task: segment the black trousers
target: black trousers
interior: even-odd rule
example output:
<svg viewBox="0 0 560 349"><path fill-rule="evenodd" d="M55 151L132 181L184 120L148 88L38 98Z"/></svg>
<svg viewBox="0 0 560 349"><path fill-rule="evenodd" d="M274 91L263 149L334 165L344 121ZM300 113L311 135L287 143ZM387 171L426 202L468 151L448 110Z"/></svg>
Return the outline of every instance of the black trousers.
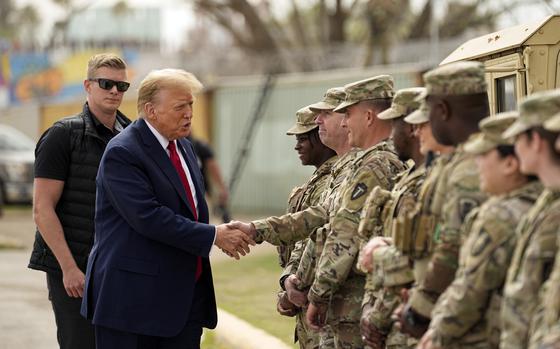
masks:
<svg viewBox="0 0 560 349"><path fill-rule="evenodd" d="M49 296L54 312L57 329L57 339L61 349L95 349L95 333L94 328L90 321L81 316L80 311L81 303L82 299L69 297L64 287L61 275L50 274L46 274Z"/></svg>
<svg viewBox="0 0 560 349"><path fill-rule="evenodd" d="M95 326L95 331L98 349L199 349L202 332L202 327L200 324L188 322L182 331L176 337L159 337L149 336L120 331L101 326Z"/></svg>
<svg viewBox="0 0 560 349"><path fill-rule="evenodd" d="M162 337L150 336L121 331L101 326L94 326L97 345L97 349L200 349L200 344L205 313L208 308L208 297L206 289L200 281L195 286L193 301L187 322L185 326L177 336L171 337Z"/></svg>

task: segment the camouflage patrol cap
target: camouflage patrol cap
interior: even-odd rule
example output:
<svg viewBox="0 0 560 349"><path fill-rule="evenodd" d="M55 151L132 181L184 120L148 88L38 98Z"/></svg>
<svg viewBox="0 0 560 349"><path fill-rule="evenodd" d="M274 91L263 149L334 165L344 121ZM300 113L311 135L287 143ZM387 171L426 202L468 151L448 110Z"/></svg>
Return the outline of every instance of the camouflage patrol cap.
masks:
<svg viewBox="0 0 560 349"><path fill-rule="evenodd" d="M547 130L554 132L560 132L560 112L552 117L544 123L544 128Z"/></svg>
<svg viewBox="0 0 560 349"><path fill-rule="evenodd" d="M481 62L465 61L460 61L438 67L425 73L423 76L426 88L426 95L439 95L443 96L458 95L467 95L487 92L487 85L485 79L484 66Z"/></svg>
<svg viewBox="0 0 560 349"><path fill-rule="evenodd" d="M405 285L414 281L413 271L409 263L409 258L393 246L382 247L382 248L377 255L382 270L383 278L383 287L393 287Z"/></svg>
<svg viewBox="0 0 560 349"><path fill-rule="evenodd" d="M410 114L404 118L404 121L410 124L422 124L428 122L429 122L429 109L426 102L424 97L423 96L420 102L420 106L414 111Z"/></svg>
<svg viewBox="0 0 560 349"><path fill-rule="evenodd" d="M560 132L560 113L559 113L554 116L545 122L544 127L547 130L553 132ZM560 135L559 135L556 140L555 145L556 150L560 153Z"/></svg>
<svg viewBox="0 0 560 349"><path fill-rule="evenodd" d="M388 75L381 75L351 83L344 86L344 90L346 94L345 100L333 110L335 112L344 113L347 107L358 103L362 101L379 99L392 98L394 95L394 81L392 76Z"/></svg>
<svg viewBox="0 0 560 349"><path fill-rule="evenodd" d="M416 110L420 106L420 102L418 98L425 90L425 88L419 87L415 87L413 88L409 88L398 90L393 98L391 107L377 115L378 119L386 120L398 118L409 114L412 110Z"/></svg>
<svg viewBox="0 0 560 349"><path fill-rule="evenodd" d="M323 100L308 106L311 110L315 112L319 112L322 110L333 110L345 100L346 94L344 91L344 87L335 87L327 90L324 95Z"/></svg>
<svg viewBox="0 0 560 349"><path fill-rule="evenodd" d="M512 145L513 143L509 137L509 139L502 137L503 132L516 121L519 115L518 111L512 111L497 114L494 116L490 116L482 119L479 123L480 132L475 135L473 135L465 145L464 150L471 154L483 154L501 145Z"/></svg>
<svg viewBox="0 0 560 349"><path fill-rule="evenodd" d="M288 135L297 135L306 133L318 127L318 126L315 122L316 113L311 110L307 107L304 107L297 111L296 114L297 120L294 126L293 126L285 133Z"/></svg>
<svg viewBox="0 0 560 349"><path fill-rule="evenodd" d="M546 121L560 112L560 89L539 92L529 96L519 104L519 118L504 132L503 137L508 138L514 137L522 133L535 127L543 126Z"/></svg>

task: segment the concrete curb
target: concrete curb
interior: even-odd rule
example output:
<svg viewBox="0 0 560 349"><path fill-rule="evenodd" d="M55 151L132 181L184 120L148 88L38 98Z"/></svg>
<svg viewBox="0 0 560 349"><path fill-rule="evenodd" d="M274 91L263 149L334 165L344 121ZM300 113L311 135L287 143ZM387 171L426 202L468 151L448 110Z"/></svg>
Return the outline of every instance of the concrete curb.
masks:
<svg viewBox="0 0 560 349"><path fill-rule="evenodd" d="M264 331L253 326L248 323L221 309L218 309L218 324L214 332L214 336L217 342L223 343L226 348L245 349L293 349L277 338L272 336Z"/></svg>

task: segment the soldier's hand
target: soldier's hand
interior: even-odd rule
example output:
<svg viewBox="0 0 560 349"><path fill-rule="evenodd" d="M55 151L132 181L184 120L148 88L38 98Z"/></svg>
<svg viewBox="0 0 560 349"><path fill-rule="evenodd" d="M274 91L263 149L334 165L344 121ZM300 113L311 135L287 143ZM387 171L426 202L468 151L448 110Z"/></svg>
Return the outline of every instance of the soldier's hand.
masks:
<svg viewBox="0 0 560 349"><path fill-rule="evenodd" d="M370 273L373 269L373 253L378 247L390 245L385 237L374 237L364 246L360 253L358 262L362 269Z"/></svg>
<svg viewBox="0 0 560 349"><path fill-rule="evenodd" d="M385 341L386 337L385 334L378 330L370 321L371 315L374 310L370 304L366 304L363 308L361 317L360 322L360 327L362 335L362 339L366 345L373 349L381 349L385 348Z"/></svg>
<svg viewBox="0 0 560 349"><path fill-rule="evenodd" d="M224 224L216 226L216 232L215 245L219 247L223 251L230 256L236 259L239 259L239 253L243 256L250 252L249 245L255 245L255 242L247 235L243 232L239 230L230 228L227 224Z"/></svg>
<svg viewBox="0 0 560 349"><path fill-rule="evenodd" d="M316 331L320 331L324 327L326 323L327 305L316 305L310 302L308 308L306 315L306 319L309 326L312 330Z"/></svg>
<svg viewBox="0 0 560 349"><path fill-rule="evenodd" d="M295 305L289 301L288 297L286 292L282 292L279 296L278 298L277 305L277 310L281 315L291 317L295 316L299 310L299 308Z"/></svg>
<svg viewBox="0 0 560 349"><path fill-rule="evenodd" d="M243 232L253 240L255 239L256 235L256 230L252 223L246 223L239 221L235 221L235 220L228 223L227 222L227 227L231 229L235 229L239 230Z"/></svg>
<svg viewBox="0 0 560 349"><path fill-rule="evenodd" d="M292 303L298 307L304 307L308 302L307 296L307 292L299 290L300 281L297 276L292 274L284 280L284 287L286 291L288 300Z"/></svg>
<svg viewBox="0 0 560 349"><path fill-rule="evenodd" d="M433 330L429 329L422 337L419 343L418 344L417 349L443 349L439 346L434 345L432 340L433 336Z"/></svg>
<svg viewBox="0 0 560 349"><path fill-rule="evenodd" d="M430 321L429 319L422 316L416 312L412 308L408 303L400 310L398 321L400 328L399 328L401 332L409 335L415 338L421 338L428 328Z"/></svg>
<svg viewBox="0 0 560 349"><path fill-rule="evenodd" d="M400 290L401 302L393 312L391 316L391 318L393 321L394 325L399 331L404 333L401 329L401 324L400 322L403 310L404 310L404 305L408 303L409 295L409 290L405 288L404 288Z"/></svg>

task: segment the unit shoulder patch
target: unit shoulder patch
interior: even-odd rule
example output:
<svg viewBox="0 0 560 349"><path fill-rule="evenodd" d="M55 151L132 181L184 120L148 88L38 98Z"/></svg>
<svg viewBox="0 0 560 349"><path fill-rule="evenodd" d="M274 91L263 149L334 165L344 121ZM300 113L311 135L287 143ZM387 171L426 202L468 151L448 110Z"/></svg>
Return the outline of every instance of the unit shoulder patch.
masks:
<svg viewBox="0 0 560 349"><path fill-rule="evenodd" d="M351 195L351 200L355 200L359 198L368 192L368 188L367 185L362 182L360 182L355 186L353 191Z"/></svg>

